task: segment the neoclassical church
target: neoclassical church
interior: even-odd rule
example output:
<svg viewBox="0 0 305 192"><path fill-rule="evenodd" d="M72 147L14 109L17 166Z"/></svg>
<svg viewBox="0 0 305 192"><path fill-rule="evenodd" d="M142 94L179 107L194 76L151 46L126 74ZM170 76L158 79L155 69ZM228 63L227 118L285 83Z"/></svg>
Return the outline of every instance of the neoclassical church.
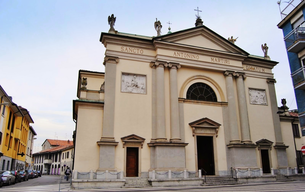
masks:
<svg viewBox="0 0 305 192"><path fill-rule="evenodd" d="M112 15L109 19L110 31L101 33L100 41L106 49L104 62L105 72L80 70L78 76L77 99L73 101L73 117L76 124L74 171L80 173L95 172L91 179L105 178L105 172L120 173L120 178L137 177L152 179L162 178L162 173L169 171L177 175L183 171L198 174L199 169L202 174L220 176L231 176L232 169L259 170L265 175L286 172L288 167L296 167L296 154L294 140L299 151L302 145L302 136L294 139L291 120L281 120L278 111L275 89L275 80L271 69L279 62L269 60L267 44L262 45L264 56L253 56L234 44L236 39L224 38L205 26L198 16L195 27L162 35L160 33L161 25L160 21L155 21L156 37L151 37L118 32L113 28L115 19ZM253 170L252 176L259 176L260 172L255 174ZM73 179L78 179L80 174ZM297 120L293 123L298 124Z"/></svg>

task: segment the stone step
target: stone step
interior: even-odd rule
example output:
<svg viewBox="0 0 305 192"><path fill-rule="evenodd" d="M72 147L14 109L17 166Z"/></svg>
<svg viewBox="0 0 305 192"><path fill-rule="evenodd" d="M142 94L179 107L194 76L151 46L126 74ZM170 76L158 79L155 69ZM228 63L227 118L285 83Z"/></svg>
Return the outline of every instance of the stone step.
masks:
<svg viewBox="0 0 305 192"><path fill-rule="evenodd" d="M237 184L237 180L231 177L221 176L207 176L206 179L206 181L204 185L232 185Z"/></svg>
<svg viewBox="0 0 305 192"><path fill-rule="evenodd" d="M151 187L150 183L148 182L148 178L140 178L136 177L134 178L125 178L125 185L122 187L127 188L138 188Z"/></svg>

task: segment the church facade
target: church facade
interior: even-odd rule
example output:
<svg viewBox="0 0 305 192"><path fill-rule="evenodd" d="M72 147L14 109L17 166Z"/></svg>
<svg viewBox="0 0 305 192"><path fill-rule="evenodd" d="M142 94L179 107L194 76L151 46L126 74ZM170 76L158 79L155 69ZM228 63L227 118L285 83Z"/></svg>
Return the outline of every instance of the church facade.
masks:
<svg viewBox="0 0 305 192"><path fill-rule="evenodd" d="M293 138L285 136L288 131L290 136L293 131L289 122L282 126L278 111L275 90L275 81L272 71L277 62L270 60L266 48L265 57L253 56L235 45L233 41L227 40L202 24L196 24L196 27L155 37L148 37L117 32L113 28L107 33L101 33L100 41L106 48L104 64L106 73L80 70L78 80L77 99L73 101L73 117L76 123L74 171L81 172L96 172L98 177L98 172L120 172L126 177L162 178L162 172L170 171L177 174L185 170L198 174L199 170L206 175L227 176L232 174L232 170L241 169L252 170L252 176L261 175L254 170L259 170L264 174L279 173L287 171L287 167L296 167L295 147L286 144L293 144ZM296 145L299 151L303 143L301 137L296 139Z"/></svg>

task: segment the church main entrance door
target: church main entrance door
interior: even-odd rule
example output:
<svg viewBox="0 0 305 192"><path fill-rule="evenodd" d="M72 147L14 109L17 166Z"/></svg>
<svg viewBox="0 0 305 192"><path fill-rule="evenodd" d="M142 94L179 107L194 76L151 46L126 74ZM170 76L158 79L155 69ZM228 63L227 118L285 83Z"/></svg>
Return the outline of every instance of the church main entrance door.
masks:
<svg viewBox="0 0 305 192"><path fill-rule="evenodd" d="M198 170L200 169L206 171L207 173L205 174L210 175L215 175L214 155L213 138L212 136L211 136L197 136L197 144Z"/></svg>
<svg viewBox="0 0 305 192"><path fill-rule="evenodd" d="M127 147L127 151L126 168L126 177L138 177L138 157L139 152L138 148L132 147Z"/></svg>

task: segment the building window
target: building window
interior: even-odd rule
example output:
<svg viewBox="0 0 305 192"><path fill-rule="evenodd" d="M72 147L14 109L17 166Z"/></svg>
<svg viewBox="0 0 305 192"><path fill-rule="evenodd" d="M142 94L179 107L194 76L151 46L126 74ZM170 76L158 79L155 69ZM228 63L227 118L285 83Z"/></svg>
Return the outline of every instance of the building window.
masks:
<svg viewBox="0 0 305 192"><path fill-rule="evenodd" d="M300 135L299 128L298 124L292 124L293 134L295 138L300 138Z"/></svg>
<svg viewBox="0 0 305 192"><path fill-rule="evenodd" d="M2 169L3 171L5 167L5 160L3 160Z"/></svg>
<svg viewBox="0 0 305 192"><path fill-rule="evenodd" d="M63 152L62 159L64 159L64 154Z"/></svg>
<svg viewBox="0 0 305 192"><path fill-rule="evenodd" d="M187 95L186 94L187 99L194 100L206 101L217 102L217 98L215 93L212 88L208 85L203 83L196 83L192 85L188 88Z"/></svg>
<svg viewBox="0 0 305 192"><path fill-rule="evenodd" d="M6 107L7 106L3 105L2 115L4 116L5 115L5 111Z"/></svg>
<svg viewBox="0 0 305 192"><path fill-rule="evenodd" d="M7 164L7 170L11 170L9 168L10 161L8 161Z"/></svg>
<svg viewBox="0 0 305 192"><path fill-rule="evenodd" d="M302 151L296 151L297 155L297 159L298 165L303 165L302 155L303 157Z"/></svg>
<svg viewBox="0 0 305 192"><path fill-rule="evenodd" d="M0 132L0 146L2 143L2 132Z"/></svg>
<svg viewBox="0 0 305 192"><path fill-rule="evenodd" d="M66 158L69 158L69 152L67 152Z"/></svg>

